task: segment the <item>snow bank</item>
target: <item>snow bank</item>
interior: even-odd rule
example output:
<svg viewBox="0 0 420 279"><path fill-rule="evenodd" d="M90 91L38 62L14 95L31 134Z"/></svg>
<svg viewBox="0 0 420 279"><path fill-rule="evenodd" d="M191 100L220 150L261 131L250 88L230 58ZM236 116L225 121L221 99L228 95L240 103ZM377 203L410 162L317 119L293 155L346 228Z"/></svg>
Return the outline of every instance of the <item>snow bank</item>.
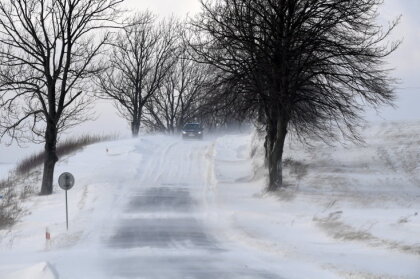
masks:
<svg viewBox="0 0 420 279"><path fill-rule="evenodd" d="M276 257L278 264L295 268L282 270L284 278L420 278L420 246L418 236L420 232L420 154L419 144L420 123L412 123L392 123L368 126L362 132L366 142L360 145L349 143L332 147L320 142L312 142L312 147L288 141L284 153L284 177L287 187L273 194L264 192L266 181L263 174L267 172L263 166L264 159L263 138L256 135L220 137L216 142L215 171L218 182L217 189L221 215L229 216L227 221L231 229L228 235L234 240L259 251L263 250ZM251 169L255 176L245 178Z"/></svg>
<svg viewBox="0 0 420 279"><path fill-rule="evenodd" d="M12 274L4 275L6 276L1 278L5 279L58 279L58 276L55 275L55 273L49 264L45 262L42 262L19 271L11 273Z"/></svg>

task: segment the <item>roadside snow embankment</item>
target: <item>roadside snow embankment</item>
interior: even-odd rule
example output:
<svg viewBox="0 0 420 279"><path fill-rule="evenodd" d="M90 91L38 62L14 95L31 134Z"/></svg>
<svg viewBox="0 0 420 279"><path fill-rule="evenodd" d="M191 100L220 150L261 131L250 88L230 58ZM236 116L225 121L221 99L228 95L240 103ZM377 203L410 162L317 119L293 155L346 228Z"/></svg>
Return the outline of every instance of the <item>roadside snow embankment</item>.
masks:
<svg viewBox="0 0 420 279"><path fill-rule="evenodd" d="M113 210L126 189L132 186L130 178L136 176L141 165L142 153L131 151L146 147L153 148L153 142L146 137L141 139L104 142L88 146L81 151L65 157L56 164L56 180L61 172L70 172L74 174L76 182L74 187L68 192L69 230L66 232L65 205L64 191L58 187L57 181L54 181L54 191L52 195L44 196L32 195L22 203L23 214L18 223L11 228L4 230L0 230L0 278L14 271L26 268L40 262L56 257L57 250L75 246L90 247L95 244L103 226L107 224L107 219L113 214ZM38 192L40 188L40 181L32 181L34 190ZM47 231L51 239L45 239Z"/></svg>
<svg viewBox="0 0 420 279"><path fill-rule="evenodd" d="M332 147L316 141L311 148L298 143L288 143L284 155L284 172L286 188L272 195L263 191L266 182L265 178L263 140L255 136L227 136L219 138L216 143L215 170L218 182L217 195L223 211L229 217L233 238L247 245L283 258L284 266L294 267L284 269L285 278L420 278L420 173L420 154L419 145L420 123L389 124L368 126L363 132L366 141L364 145L352 145Z"/></svg>
<svg viewBox="0 0 420 279"><path fill-rule="evenodd" d="M48 263L43 262L38 264L37 264L19 271L11 273L2 279L57 279L59 278L53 270L49 265Z"/></svg>

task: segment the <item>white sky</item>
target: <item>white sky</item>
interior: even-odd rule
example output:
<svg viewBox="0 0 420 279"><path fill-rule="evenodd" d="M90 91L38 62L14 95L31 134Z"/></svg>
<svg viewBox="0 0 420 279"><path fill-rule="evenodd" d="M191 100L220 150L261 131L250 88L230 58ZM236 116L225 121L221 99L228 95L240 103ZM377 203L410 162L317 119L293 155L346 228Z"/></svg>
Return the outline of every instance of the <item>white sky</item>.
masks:
<svg viewBox="0 0 420 279"><path fill-rule="evenodd" d="M382 20L390 21L401 15L403 16L392 37L403 41L399 49L389 57L390 66L395 69L394 73L395 77L399 78L400 83L396 92L397 95L396 108L384 107L380 112L379 116L372 112L367 113L368 119L376 121L387 120L393 121L406 120L420 120L420 112L417 107L420 103L420 0L386 0L380 11Z"/></svg>
<svg viewBox="0 0 420 279"><path fill-rule="evenodd" d="M369 109L366 114L366 118L371 121L389 121L412 120L420 120L420 113L418 107L420 103L420 0L385 0L385 4L381 9L381 21L390 21L399 15L403 15L402 21L394 34L394 38L399 39L403 39L403 43L397 51L389 58L390 66L395 68L395 76L401 80L397 92L398 98L396 102L397 108L385 107L381 109L379 114ZM95 108L97 112L97 120L86 123L70 131L70 135L87 133L100 134L106 134L117 133L123 136L129 136L129 127L126 122L118 117L115 110L111 104L101 100ZM200 4L199 0L125 0L124 6L129 12L146 10L147 9L161 16L167 16L174 15L183 18L189 14L190 16L196 13L200 10ZM0 162L14 161L21 158L25 154L31 153L38 150L42 150L42 146L38 146L30 145L29 148L22 150L15 147L6 147L3 143L0 146Z"/></svg>
<svg viewBox="0 0 420 279"><path fill-rule="evenodd" d="M184 17L187 13L192 14L197 13L200 9L200 4L199 0L125 0L124 4L130 11L135 9L140 10L144 10L148 9L153 12L162 16L168 16L173 14L180 17Z"/></svg>

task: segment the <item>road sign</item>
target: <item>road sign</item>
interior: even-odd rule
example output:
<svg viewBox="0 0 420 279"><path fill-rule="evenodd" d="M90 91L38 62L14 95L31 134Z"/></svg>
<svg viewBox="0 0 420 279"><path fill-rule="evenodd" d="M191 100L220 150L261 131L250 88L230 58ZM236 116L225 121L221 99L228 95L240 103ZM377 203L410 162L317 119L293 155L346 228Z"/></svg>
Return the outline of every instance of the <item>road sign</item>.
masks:
<svg viewBox="0 0 420 279"><path fill-rule="evenodd" d="M70 190L74 185L75 181L74 177L71 173L67 172L65 172L61 174L58 181L60 187L64 190Z"/></svg>
<svg viewBox="0 0 420 279"><path fill-rule="evenodd" d="M67 191L70 190L74 185L75 181L74 177L71 173L67 172L63 172L59 177L59 178L58 182L60 187L64 190L65 190L65 194L66 212L66 227L68 231L68 210Z"/></svg>

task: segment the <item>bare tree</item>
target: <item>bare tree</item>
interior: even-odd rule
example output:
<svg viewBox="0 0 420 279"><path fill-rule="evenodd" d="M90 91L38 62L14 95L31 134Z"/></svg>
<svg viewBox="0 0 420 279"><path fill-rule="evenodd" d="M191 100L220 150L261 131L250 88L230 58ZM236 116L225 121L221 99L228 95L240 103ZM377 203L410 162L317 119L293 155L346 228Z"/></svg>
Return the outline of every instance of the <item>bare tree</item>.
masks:
<svg viewBox="0 0 420 279"><path fill-rule="evenodd" d="M54 169L57 160L56 145L59 132L85 120L84 111L88 104L87 97L90 87L86 81L99 71L100 67L96 59L109 36L105 31L101 37L93 35L113 24L118 14L117 6L122 0L1 0L0 5L0 103L1 115L0 124L1 136L8 135L17 140L25 138L25 132L31 131L31 137L40 136L45 142L45 158L41 194L52 194Z"/></svg>
<svg viewBox="0 0 420 279"><path fill-rule="evenodd" d="M369 104L376 108L381 104L391 104L394 96L390 71L384 68L385 58L398 47L398 43L390 45L384 43L396 25L397 21L391 23L388 28L384 29L376 23L377 9L383 0L328 1L324 0L219 0L215 1L202 1L203 12L190 24L197 35L191 41L191 45L197 55L197 59L215 66L224 72L226 82L236 87L235 94L241 95L236 107L256 118L265 126L266 134L265 146L269 175L268 190L275 190L282 186L282 160L284 141L289 130L302 137L312 134L325 138L333 138L339 134L350 137L357 138L355 128L360 120L359 114L364 108L363 103Z"/></svg>
<svg viewBox="0 0 420 279"><path fill-rule="evenodd" d="M149 12L145 12L136 15L128 21L130 22L124 29L115 39L112 45L108 70L99 76L98 81L102 97L114 100L117 109L121 116L131 123L132 136L137 136L139 132L144 106L155 93L159 90L165 77L170 70L175 60L176 53L176 42L178 39L178 23L173 19L156 23L155 17Z"/></svg>
<svg viewBox="0 0 420 279"><path fill-rule="evenodd" d="M173 133L180 130L186 121L197 119L201 117L203 113L202 106L206 104L206 97L212 87L212 83L213 77L211 68L207 65L203 64L199 64L188 57L185 46L180 45L177 58L173 66L164 79L161 86L157 92L146 106L145 122L152 130L164 130Z"/></svg>

